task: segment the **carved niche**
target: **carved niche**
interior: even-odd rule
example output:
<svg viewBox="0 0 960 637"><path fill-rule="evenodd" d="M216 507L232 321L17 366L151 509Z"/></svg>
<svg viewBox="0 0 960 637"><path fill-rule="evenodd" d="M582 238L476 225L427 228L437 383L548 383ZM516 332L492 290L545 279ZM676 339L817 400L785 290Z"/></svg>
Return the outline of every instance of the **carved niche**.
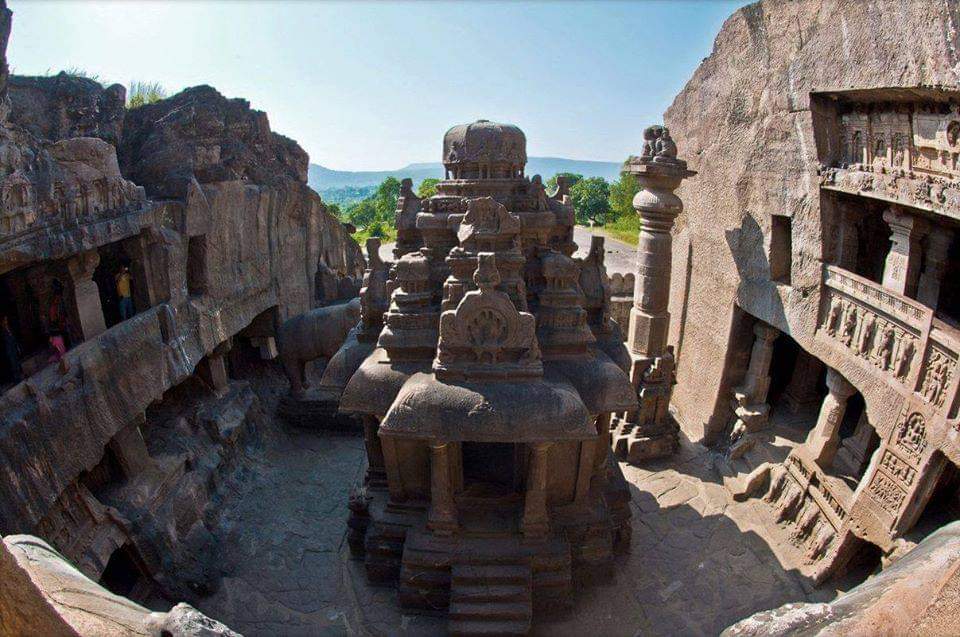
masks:
<svg viewBox="0 0 960 637"><path fill-rule="evenodd" d="M926 437L926 423L923 415L917 412L905 413L898 425L895 432L895 444L897 448L918 459L925 450L927 442Z"/></svg>

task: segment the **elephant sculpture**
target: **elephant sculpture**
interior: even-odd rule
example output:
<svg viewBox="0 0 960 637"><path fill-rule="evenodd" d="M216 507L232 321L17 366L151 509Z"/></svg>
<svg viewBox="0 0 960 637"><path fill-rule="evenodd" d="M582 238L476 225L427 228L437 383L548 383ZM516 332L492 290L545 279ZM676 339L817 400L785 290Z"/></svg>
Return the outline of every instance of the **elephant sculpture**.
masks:
<svg viewBox="0 0 960 637"><path fill-rule="evenodd" d="M277 345L280 359L291 386L291 394L297 398L302 398L308 388L305 371L306 363L322 357L331 357L339 348L346 338L350 330L357 325L360 317L360 301L358 297L347 303L317 308L291 318L282 324L277 333Z"/></svg>

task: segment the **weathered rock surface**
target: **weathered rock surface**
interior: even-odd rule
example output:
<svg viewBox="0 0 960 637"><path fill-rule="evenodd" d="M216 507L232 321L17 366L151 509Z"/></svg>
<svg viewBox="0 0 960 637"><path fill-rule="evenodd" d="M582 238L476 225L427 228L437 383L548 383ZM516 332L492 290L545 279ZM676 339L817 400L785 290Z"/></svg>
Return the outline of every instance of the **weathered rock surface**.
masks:
<svg viewBox="0 0 960 637"><path fill-rule="evenodd" d="M198 86L186 90L170 98L132 110L127 115L123 140L120 146L121 164L127 176L145 187L151 197L183 197L192 178L204 183L238 180L266 186L289 181L306 184L308 156L294 141L272 132L266 113L250 109L249 102L242 99L227 99L210 86Z"/></svg>
<svg viewBox="0 0 960 637"><path fill-rule="evenodd" d="M782 331L789 333L803 348L816 354L813 342L825 245L829 246L831 231L821 221L811 92L853 88L912 86L958 86L959 36L952 22L960 8L956 1L934 2L808 0L801 2L760 1L739 10L727 20L716 38L712 54L703 62L664 116L682 154L699 174L677 191L686 205L675 230L686 238L675 242L673 282L690 281L689 288L672 293L671 313L674 318L671 336L679 355L674 404L689 436L713 440L727 424L730 387L723 377L734 304ZM770 236L771 214L792 216L793 234L792 286L772 283L764 236ZM692 248L688 259L686 236Z"/></svg>
<svg viewBox="0 0 960 637"><path fill-rule="evenodd" d="M960 523L955 522L940 529L928 537L909 553L879 574L830 603L805 603L789 604L773 610L757 613L729 627L721 634L725 637L768 637L794 635L844 636L899 635L955 635L960 633L960 618L957 613L958 593L960 589Z"/></svg>
<svg viewBox="0 0 960 637"><path fill-rule="evenodd" d="M38 138L53 141L74 137L96 137L116 146L121 139L125 113L126 89L118 83L105 87L94 80L62 72L54 76L46 77L10 76L8 90L11 104L9 121L21 127Z"/></svg>
<svg viewBox="0 0 960 637"><path fill-rule="evenodd" d="M89 579L40 538L24 535L6 536L0 544L0 576L4 589L0 597L0 635L21 635L122 637L143 636L200 637L238 637L237 633L186 604L179 604L167 613L153 612L125 598L113 594Z"/></svg>

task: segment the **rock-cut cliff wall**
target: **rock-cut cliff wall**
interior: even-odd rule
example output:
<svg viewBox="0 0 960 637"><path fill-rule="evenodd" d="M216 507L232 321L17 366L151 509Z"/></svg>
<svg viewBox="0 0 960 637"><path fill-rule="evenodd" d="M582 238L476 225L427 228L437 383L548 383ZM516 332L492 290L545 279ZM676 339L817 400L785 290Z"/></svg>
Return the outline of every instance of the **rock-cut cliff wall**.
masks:
<svg viewBox="0 0 960 637"><path fill-rule="evenodd" d="M673 399L686 431L694 438L715 438L727 423L731 381L723 376L734 330L735 306L791 335L804 349L811 350L825 247L829 248L834 230L821 217L817 170L816 111L811 106L811 93L852 89L930 86L957 87L960 82L960 3L953 0L872 1L808 0L785 2L763 0L739 9L723 25L710 56L704 60L665 114L665 121L697 177L684 183L679 192L686 209L678 220L671 301L672 340L678 347L678 381ZM789 217L792 227L792 278L790 286L772 281L768 255L772 214Z"/></svg>

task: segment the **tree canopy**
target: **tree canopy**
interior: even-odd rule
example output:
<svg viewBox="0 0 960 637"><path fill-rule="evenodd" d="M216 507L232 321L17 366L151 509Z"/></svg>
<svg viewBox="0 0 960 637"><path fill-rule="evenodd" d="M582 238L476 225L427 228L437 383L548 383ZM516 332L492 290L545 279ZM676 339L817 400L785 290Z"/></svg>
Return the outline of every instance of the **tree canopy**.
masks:
<svg viewBox="0 0 960 637"><path fill-rule="evenodd" d="M440 180L435 178L427 178L420 183L417 190L417 196L422 199L437 195L437 185Z"/></svg>
<svg viewBox="0 0 960 637"><path fill-rule="evenodd" d="M575 210L577 222L583 224L587 223L602 224L606 221L610 211L610 204L609 200L610 190L608 183L602 177L593 177L579 180L570 188L570 195Z"/></svg>
<svg viewBox="0 0 960 637"><path fill-rule="evenodd" d="M611 217L616 218L627 216L631 216L635 214L632 204L633 199L639 189L639 186L636 178L628 173L621 173L620 179L609 186L609 197Z"/></svg>

